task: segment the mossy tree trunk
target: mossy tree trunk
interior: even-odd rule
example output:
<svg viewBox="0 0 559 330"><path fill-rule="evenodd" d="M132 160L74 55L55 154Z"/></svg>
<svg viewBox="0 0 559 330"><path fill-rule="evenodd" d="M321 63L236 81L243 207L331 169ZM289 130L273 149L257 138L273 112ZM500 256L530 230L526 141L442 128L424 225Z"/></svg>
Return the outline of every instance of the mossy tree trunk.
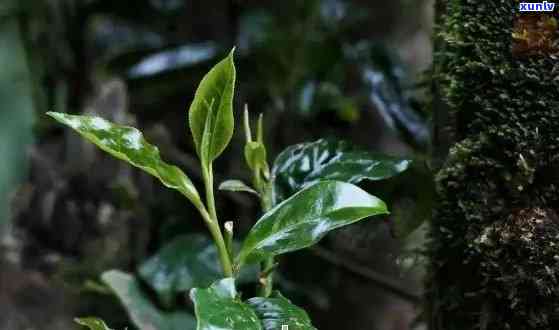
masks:
<svg viewBox="0 0 559 330"><path fill-rule="evenodd" d="M437 5L438 15L434 72L436 91L443 101L447 119L440 131L451 137L451 147L436 178L438 201L432 223L428 253L431 259L427 287L427 314L431 330L509 329L513 330L534 329L544 330L559 329L559 43L556 9L554 14L533 13L519 15L518 0L440 0Z"/></svg>

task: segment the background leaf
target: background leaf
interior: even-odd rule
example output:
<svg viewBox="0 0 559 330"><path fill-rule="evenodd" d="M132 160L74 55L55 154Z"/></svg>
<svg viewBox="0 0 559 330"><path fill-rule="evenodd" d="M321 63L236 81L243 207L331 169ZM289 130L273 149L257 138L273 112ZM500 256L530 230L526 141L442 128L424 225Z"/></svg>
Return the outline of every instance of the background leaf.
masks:
<svg viewBox="0 0 559 330"><path fill-rule="evenodd" d="M244 242L238 257L238 264L257 262L267 257L297 250L313 245L331 230L356 222L370 216L381 214L388 214L387 207L383 201L369 194L353 184L336 181L322 181L304 189L278 205L261 217L248 234Z"/></svg>
<svg viewBox="0 0 559 330"><path fill-rule="evenodd" d="M361 80L363 84L365 95L369 102L379 113L389 127L400 133L409 144L419 149L426 150L430 142L430 126L414 101L413 93L414 89L409 84L410 78L396 56L384 46L372 44L363 49L365 54L355 59L359 62ZM356 53L360 53L359 49L355 49Z"/></svg>
<svg viewBox="0 0 559 330"><path fill-rule="evenodd" d="M76 318L75 321L76 323L87 327L91 330L112 330L107 326L103 320L96 318L92 317L88 317L86 318Z"/></svg>
<svg viewBox="0 0 559 330"><path fill-rule="evenodd" d="M418 160L412 164L409 170L391 181L393 188L391 200L394 200L391 216L390 215L392 232L396 237L401 239L405 238L417 229L431 217L433 208L435 204L435 199L436 193L433 172L424 161Z"/></svg>
<svg viewBox="0 0 559 330"><path fill-rule="evenodd" d="M2 70L0 77L0 98L2 102L2 109L0 113L0 150L4 160L0 170L0 234L2 234L8 219L10 195L15 187L24 176L27 168L27 150L33 139L34 112L37 105L34 98L34 82L32 72L32 64L29 60L30 56L26 47L23 20L27 18L23 13L23 1L3 1L0 5L0 13L2 18L0 22L0 66Z"/></svg>
<svg viewBox="0 0 559 330"><path fill-rule="evenodd" d="M226 278L214 283L211 287L204 289L196 288L191 290L190 296L195 305L196 316L198 321L197 330L237 329L248 330L262 330L260 322L254 311L247 305L238 299L233 278Z"/></svg>
<svg viewBox="0 0 559 330"><path fill-rule="evenodd" d="M268 298L259 297L251 298L246 302L253 308L260 319L265 330L275 330L282 329L282 325L288 325L290 330L316 330L306 312L302 309L294 305L287 299L278 292L274 292L272 296Z"/></svg>
<svg viewBox="0 0 559 330"><path fill-rule="evenodd" d="M234 50L232 50L227 57L212 68L203 78L196 92L189 110L189 123L198 155L199 155L203 162L211 162L221 154L232 138L234 128L233 107L233 101L235 82L235 68L233 58ZM206 143L203 139L207 139Z"/></svg>
<svg viewBox="0 0 559 330"><path fill-rule="evenodd" d="M62 123L72 128L100 148L115 157L125 161L141 169L158 178L166 187L178 190L195 204L200 203L200 198L198 193L191 181L182 170L175 166L170 165L164 162L160 157L158 148L148 143L143 137L142 133L138 130L132 127L114 124L102 118L91 116L79 116L53 112L46 113L61 123Z"/></svg>
<svg viewBox="0 0 559 330"><path fill-rule="evenodd" d="M181 311L169 312L164 312L157 309L151 302L148 297L142 290L139 283L132 275L117 270L114 270L103 273L102 278L103 282L110 286L126 309L131 320L139 330L193 330L196 328L193 316L186 312Z"/></svg>
<svg viewBox="0 0 559 330"><path fill-rule="evenodd" d="M321 139L313 142L297 144L287 148L276 158L272 171L274 179L273 191L274 204L279 203L301 189L320 180L335 180L352 183L357 183L365 179L374 181L390 178L406 170L412 162L408 159L383 155L369 152L356 150L345 142Z"/></svg>
<svg viewBox="0 0 559 330"><path fill-rule="evenodd" d="M227 180L223 182L219 185L219 190L225 191L240 192L246 192L258 195L258 193L257 192L242 181L238 180Z"/></svg>
<svg viewBox="0 0 559 330"><path fill-rule="evenodd" d="M214 243L207 236L199 234L191 234L177 237L141 265L139 269L139 276L157 292L162 303L167 306L171 306L178 293L185 292L194 287L206 287L222 277L222 271L219 262L217 250ZM247 267L239 274L238 281L243 282L255 281L257 277L257 269L253 267Z"/></svg>

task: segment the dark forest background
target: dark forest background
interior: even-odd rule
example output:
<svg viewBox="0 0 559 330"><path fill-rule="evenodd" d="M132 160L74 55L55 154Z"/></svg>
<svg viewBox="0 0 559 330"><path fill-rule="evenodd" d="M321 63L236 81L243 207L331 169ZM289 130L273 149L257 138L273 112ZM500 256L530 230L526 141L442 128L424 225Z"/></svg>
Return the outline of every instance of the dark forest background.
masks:
<svg viewBox="0 0 559 330"><path fill-rule="evenodd" d="M235 102L236 132L232 144L216 163L216 183L228 178L249 178L242 156L243 135L239 124L243 106L246 102L253 116L263 112L270 160L289 145L324 138L344 139L369 150L414 158L416 167L400 177L381 183L367 183L362 186L387 201L393 214L385 219L367 221L329 235L316 250L298 252L282 258L279 285L298 305L306 308L318 329L406 330L417 315L413 297L421 294L421 227L406 237L429 214L430 190L426 155L430 152L431 111L422 106L429 99L423 77L431 62L432 1L423 0L353 0L226 1L158 0L116 1L90 0L0 0L0 243L0 330L77 329L71 318L88 314L101 317L116 329L132 328L123 309L98 283L98 275L111 267L131 271L166 241L180 234L204 230L192 207L174 192L165 190L150 177L116 161L45 117L46 111L92 114L143 129L148 139L159 146L164 158L182 167L198 183L201 177L187 126L187 110L196 87L205 72L236 45L237 85ZM223 219L236 219L239 233L245 233L260 211L257 202L247 195L219 192L217 204ZM382 287L385 280L411 294L406 298Z"/></svg>

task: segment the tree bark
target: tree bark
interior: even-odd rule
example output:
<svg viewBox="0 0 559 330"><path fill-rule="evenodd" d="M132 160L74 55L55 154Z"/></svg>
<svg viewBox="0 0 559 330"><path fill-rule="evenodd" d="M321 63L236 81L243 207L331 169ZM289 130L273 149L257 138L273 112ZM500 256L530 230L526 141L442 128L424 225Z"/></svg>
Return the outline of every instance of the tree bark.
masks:
<svg viewBox="0 0 559 330"><path fill-rule="evenodd" d="M426 314L431 330L516 329L559 329L559 83L557 8L553 13L518 14L519 2L514 0L439 0L433 76L437 95L441 97L446 113L435 118L445 118L446 122L438 123L440 132L451 139L451 146L436 177L438 204L433 216L427 253L430 259L426 288Z"/></svg>

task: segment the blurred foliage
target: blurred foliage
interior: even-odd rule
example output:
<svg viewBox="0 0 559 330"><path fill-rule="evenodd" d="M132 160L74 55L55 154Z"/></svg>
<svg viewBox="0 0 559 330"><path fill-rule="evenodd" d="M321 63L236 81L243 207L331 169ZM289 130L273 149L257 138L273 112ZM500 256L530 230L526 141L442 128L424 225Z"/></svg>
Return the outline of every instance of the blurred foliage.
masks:
<svg viewBox="0 0 559 330"><path fill-rule="evenodd" d="M133 324L140 330L192 330L196 328L196 322L193 316L187 312L181 311L165 312L152 303L147 294L141 288L140 282L131 275L117 270L114 270L103 273L102 277L103 281L112 289L126 309Z"/></svg>
<svg viewBox="0 0 559 330"><path fill-rule="evenodd" d="M221 278L222 274L218 260L218 252L213 242L206 235L196 234L178 236L162 247L158 252L143 263L138 270L138 275L158 294L161 304L168 308L172 307L177 300L177 296L186 294L189 290L195 287L206 287ZM237 278L237 284L254 282L257 277L258 271L256 267L248 267L242 269ZM235 243L235 250L239 245Z"/></svg>
<svg viewBox="0 0 559 330"><path fill-rule="evenodd" d="M0 66L2 70L0 77L0 97L2 104L0 111L0 153L3 158L3 164L0 168L0 232L5 225L9 215L8 208L11 195L15 189L16 185L25 173L29 146L32 141L32 127L34 120L35 98L36 89L35 89L28 46L25 37L24 23L22 17L25 13L24 8L20 7L22 3L15 0L9 0L0 3Z"/></svg>
<svg viewBox="0 0 559 330"><path fill-rule="evenodd" d="M119 5L94 7L100 12L94 13L87 32L96 55L95 59L101 67L111 72L121 74L127 78L136 105L154 105L163 97L175 97L194 87L194 81L233 44L239 45L240 69L251 78L241 85L243 99L259 106L259 111L291 111L300 116L313 117L324 111L332 111L343 121L354 122L360 118L362 109L377 110L390 127L402 133L407 140L424 149L430 144L426 116L418 111L418 105L413 96L417 94L396 54L382 45L365 39L359 31L367 18L367 10L349 2L334 0L307 0L247 6L239 5L237 23L230 31L238 33L233 37L223 40L197 38L186 42L164 27L163 22L173 26L183 10L193 9L174 5L154 7L153 0L132 15ZM148 11L152 13L148 20L142 13ZM161 8L174 8L170 12Z"/></svg>

